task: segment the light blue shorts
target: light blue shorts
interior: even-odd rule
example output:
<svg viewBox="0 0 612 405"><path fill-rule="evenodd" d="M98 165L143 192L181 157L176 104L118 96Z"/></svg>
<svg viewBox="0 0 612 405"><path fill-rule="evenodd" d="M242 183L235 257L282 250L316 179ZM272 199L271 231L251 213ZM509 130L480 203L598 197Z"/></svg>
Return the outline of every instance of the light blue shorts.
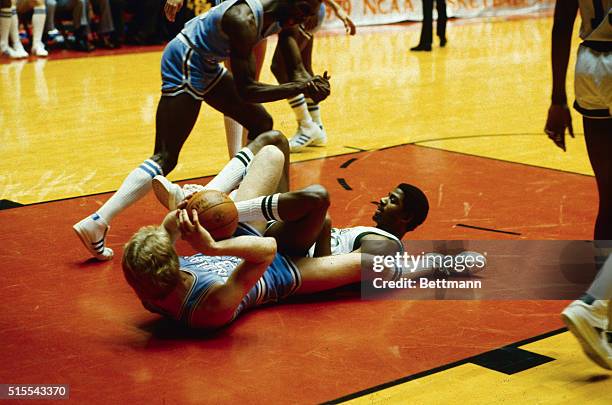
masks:
<svg viewBox="0 0 612 405"><path fill-rule="evenodd" d="M162 96L175 96L183 93L187 93L198 100L203 100L204 95L217 84L227 71L225 67L218 63L212 63L205 60L193 49L189 45L180 33L176 38L169 42L164 50L161 63L162 85Z"/></svg>

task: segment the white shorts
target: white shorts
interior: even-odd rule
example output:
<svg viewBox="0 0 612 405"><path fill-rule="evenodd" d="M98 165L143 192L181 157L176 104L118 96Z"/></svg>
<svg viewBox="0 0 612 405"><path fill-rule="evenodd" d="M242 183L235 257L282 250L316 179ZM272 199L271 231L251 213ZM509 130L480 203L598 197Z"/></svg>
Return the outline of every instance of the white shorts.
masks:
<svg viewBox="0 0 612 405"><path fill-rule="evenodd" d="M612 118L612 52L599 52L591 49L583 45L579 47L575 71L575 92L576 100L573 107L584 116L591 118Z"/></svg>

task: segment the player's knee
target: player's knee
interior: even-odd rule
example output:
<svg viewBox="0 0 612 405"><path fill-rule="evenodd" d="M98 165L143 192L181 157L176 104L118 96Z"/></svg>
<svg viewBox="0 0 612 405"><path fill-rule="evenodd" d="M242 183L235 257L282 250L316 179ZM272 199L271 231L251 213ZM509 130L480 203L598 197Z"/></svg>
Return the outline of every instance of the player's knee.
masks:
<svg viewBox="0 0 612 405"><path fill-rule="evenodd" d="M258 155L262 155L266 161L275 166L280 167L284 165L285 160L285 156L283 152L279 148L274 145L266 145L259 151Z"/></svg>
<svg viewBox="0 0 612 405"><path fill-rule="evenodd" d="M264 145L271 145L275 146L283 152L288 151L289 149L289 144L287 138L279 131L275 130L271 130L263 133L258 136L257 139L259 141Z"/></svg>
<svg viewBox="0 0 612 405"><path fill-rule="evenodd" d="M330 204L330 199L329 194L325 187L321 185L315 184L317 185L312 185L298 192L301 194L301 198L306 200L313 205L313 208L320 209L327 209Z"/></svg>

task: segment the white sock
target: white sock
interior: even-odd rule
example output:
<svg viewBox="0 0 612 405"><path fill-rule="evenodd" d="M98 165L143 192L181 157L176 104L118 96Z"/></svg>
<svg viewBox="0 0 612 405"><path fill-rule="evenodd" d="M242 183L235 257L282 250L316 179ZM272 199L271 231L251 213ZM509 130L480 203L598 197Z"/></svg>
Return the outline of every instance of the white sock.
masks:
<svg viewBox="0 0 612 405"><path fill-rule="evenodd" d="M295 115L297 120L299 124L311 122L312 120L311 116L308 111L306 99L303 94L300 94L288 100L289 103Z"/></svg>
<svg viewBox="0 0 612 405"><path fill-rule="evenodd" d="M243 126L228 116L224 116L224 122L226 134L227 145L230 158L234 157L243 146Z"/></svg>
<svg viewBox="0 0 612 405"><path fill-rule="evenodd" d="M33 48L34 46L38 47L43 46L42 41L42 35L44 28L46 16L46 8L43 4L43 6L38 6L33 8L32 24Z"/></svg>
<svg viewBox="0 0 612 405"><path fill-rule="evenodd" d="M239 216L239 220L240 222L281 220L278 210L278 202L280 193L255 198L250 200L242 201L235 203Z"/></svg>
<svg viewBox="0 0 612 405"><path fill-rule="evenodd" d="M11 8L1 8L0 11L0 51L3 51L9 47L8 39L12 21Z"/></svg>
<svg viewBox="0 0 612 405"><path fill-rule="evenodd" d="M245 147L240 150L224 167L219 174L212 179L204 188L216 190L228 193L237 188L244 177L254 156L251 150Z"/></svg>
<svg viewBox="0 0 612 405"><path fill-rule="evenodd" d="M315 103L312 99L307 99L306 98L308 111L313 121L320 126L322 126L322 124L320 110L319 104Z"/></svg>
<svg viewBox="0 0 612 405"><path fill-rule="evenodd" d="M16 8L12 6L11 11L11 21L10 36L12 44L13 49L17 51L24 50L24 49L19 36L19 23Z"/></svg>
<svg viewBox="0 0 612 405"><path fill-rule="evenodd" d="M161 167L151 159L147 159L137 168L130 173L123 182L117 192L96 212L108 225L115 216L146 195L152 189L152 179L157 175L163 175Z"/></svg>

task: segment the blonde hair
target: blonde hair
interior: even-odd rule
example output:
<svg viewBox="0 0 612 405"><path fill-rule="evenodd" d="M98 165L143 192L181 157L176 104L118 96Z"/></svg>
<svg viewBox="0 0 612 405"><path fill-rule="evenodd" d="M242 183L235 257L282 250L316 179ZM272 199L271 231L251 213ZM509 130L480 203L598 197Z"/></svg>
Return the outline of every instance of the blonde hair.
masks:
<svg viewBox="0 0 612 405"><path fill-rule="evenodd" d="M124 247L122 266L125 278L141 299L163 299L174 289L179 280L179 259L169 235L163 228L154 226L145 226L135 233L130 240Z"/></svg>

